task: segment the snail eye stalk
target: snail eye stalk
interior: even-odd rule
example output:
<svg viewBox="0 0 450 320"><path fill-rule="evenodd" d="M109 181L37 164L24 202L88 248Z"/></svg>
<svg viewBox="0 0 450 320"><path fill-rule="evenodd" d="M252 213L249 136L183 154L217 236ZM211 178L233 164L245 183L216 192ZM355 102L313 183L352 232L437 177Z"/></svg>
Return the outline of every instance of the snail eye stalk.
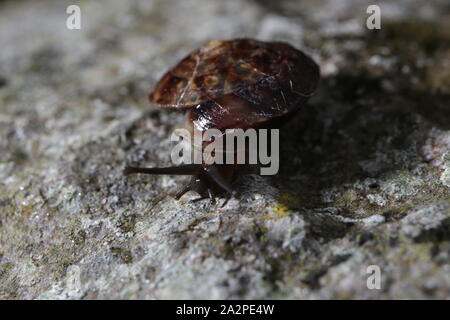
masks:
<svg viewBox="0 0 450 320"><path fill-rule="evenodd" d="M201 165L181 165L183 166L169 167L159 168L157 167L153 168L149 168L137 167L127 166L124 170L125 175L141 173L144 174L152 174L159 175L157 174L178 175L192 175L201 170Z"/></svg>
<svg viewBox="0 0 450 320"><path fill-rule="evenodd" d="M216 195L211 188L211 184L215 184L226 191L232 196L236 194L232 189L230 184L221 174L215 166L205 166L197 164L191 164L189 165L184 165L173 167L169 167L159 168L161 167L150 168L127 166L124 170L124 175L137 174L165 175L193 175L190 183L185 186L175 195L175 199L178 199L187 192L192 190L203 196L209 197L212 202Z"/></svg>

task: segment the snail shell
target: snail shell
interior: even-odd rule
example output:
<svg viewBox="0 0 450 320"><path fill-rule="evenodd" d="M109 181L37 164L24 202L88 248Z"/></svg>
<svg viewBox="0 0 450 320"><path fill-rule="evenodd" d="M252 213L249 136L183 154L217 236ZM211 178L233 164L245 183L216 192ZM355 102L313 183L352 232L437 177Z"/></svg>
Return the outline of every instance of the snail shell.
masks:
<svg viewBox="0 0 450 320"><path fill-rule="evenodd" d="M188 109L187 126L192 130L201 132L213 128L223 131L227 129L270 128L278 128L295 113L302 108L317 88L320 76L319 66L309 57L289 44L278 42L266 42L250 39L236 39L227 41L212 41L194 51L182 60L162 77L149 96L151 102L168 109ZM215 194L225 191L231 192L230 184L235 172L235 165L215 165L206 167L201 165L188 165L175 168L140 168L128 167L125 173L176 174L189 174L194 176L191 182L177 194L177 198L189 190L197 191L201 196L213 198Z"/></svg>

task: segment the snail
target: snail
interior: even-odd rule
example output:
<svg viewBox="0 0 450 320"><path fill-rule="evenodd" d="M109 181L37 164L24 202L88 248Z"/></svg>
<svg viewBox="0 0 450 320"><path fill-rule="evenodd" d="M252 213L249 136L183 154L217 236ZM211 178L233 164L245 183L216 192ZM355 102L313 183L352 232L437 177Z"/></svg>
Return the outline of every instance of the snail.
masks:
<svg viewBox="0 0 450 320"><path fill-rule="evenodd" d="M222 131L232 128L246 129L253 128L278 128L304 106L309 98L316 90L320 76L319 66L309 57L285 42L265 42L252 39L236 39L225 41L212 41L194 51L182 60L162 77L149 97L150 102L168 109L188 109L187 125L190 130L202 132L212 128ZM124 171L126 175L137 173L179 175L191 175L193 179L174 196L177 200L188 191L196 191L203 198L209 197L213 203L216 195L226 192L234 194L231 184L236 176L237 164L186 164L180 166L160 168L146 168L127 166Z"/></svg>

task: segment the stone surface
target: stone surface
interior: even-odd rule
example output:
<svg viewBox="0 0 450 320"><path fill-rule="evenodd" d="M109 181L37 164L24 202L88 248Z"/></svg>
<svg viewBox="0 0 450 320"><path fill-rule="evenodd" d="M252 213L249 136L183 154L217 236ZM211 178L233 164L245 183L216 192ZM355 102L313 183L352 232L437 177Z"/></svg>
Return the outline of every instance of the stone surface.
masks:
<svg viewBox="0 0 450 320"><path fill-rule="evenodd" d="M0 298L14 299L177 298L356 298L450 298L450 84L449 7L447 1L381 1L382 30L366 30L366 8L373 1L250 1L237 0L71 1L0 1L0 271ZM231 200L223 207L210 206L207 201L189 202L195 194L176 202L171 196L187 178L139 176L126 178L121 174L126 162L151 166L169 164L170 132L183 123L184 114L156 109L148 104L147 95L157 79L185 54L209 40L242 37L287 41L309 53L320 64L323 76L319 91L302 113L290 121L282 132L281 169L277 176L262 177L250 169L235 182L240 198ZM82 10L82 29L70 31L65 26L67 4L79 3ZM377 264L381 272L381 290L369 290L367 267Z"/></svg>

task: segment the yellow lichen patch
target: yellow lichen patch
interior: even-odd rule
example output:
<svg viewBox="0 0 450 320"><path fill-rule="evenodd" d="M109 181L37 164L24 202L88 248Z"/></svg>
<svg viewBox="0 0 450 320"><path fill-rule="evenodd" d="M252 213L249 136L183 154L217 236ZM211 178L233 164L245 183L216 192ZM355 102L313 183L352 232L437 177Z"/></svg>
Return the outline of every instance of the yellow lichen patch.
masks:
<svg viewBox="0 0 450 320"><path fill-rule="evenodd" d="M273 209L273 214L276 216L287 216L295 212L297 208L300 204L299 200L293 196L287 193L285 193L276 199L276 202L272 209ZM270 215L266 215L264 218L267 219L272 218L274 217Z"/></svg>
<svg viewBox="0 0 450 320"><path fill-rule="evenodd" d="M286 216L294 212L287 206L288 205L281 203L279 203L274 206L273 211L275 215Z"/></svg>

